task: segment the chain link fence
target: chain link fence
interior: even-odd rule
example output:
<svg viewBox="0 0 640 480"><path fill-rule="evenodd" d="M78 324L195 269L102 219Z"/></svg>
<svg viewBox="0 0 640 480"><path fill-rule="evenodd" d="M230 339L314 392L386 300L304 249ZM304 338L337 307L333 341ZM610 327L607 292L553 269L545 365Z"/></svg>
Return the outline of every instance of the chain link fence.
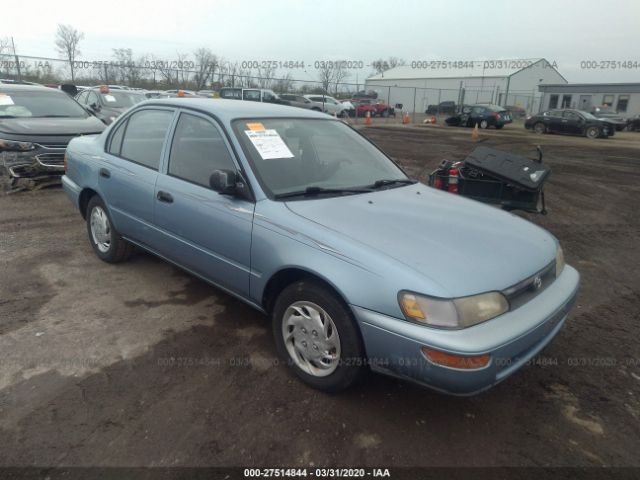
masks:
<svg viewBox="0 0 640 480"><path fill-rule="evenodd" d="M83 86L106 84L116 84L150 90L164 90L175 89L216 91L223 87L258 88L273 89L276 93L317 94L330 95L339 100L353 99L354 94L363 90L372 91L377 95L375 102L383 102L393 108L394 113L386 115L383 110L374 116L375 123L399 123L408 121L415 124L436 117L437 123L451 115L459 105L483 104L497 104L511 107L516 121L527 114L539 112L542 97L538 92L500 91L498 87L479 89L465 88L462 81L457 89L428 88L407 86L390 86L367 81L360 83L327 79L322 81L313 78L322 76L318 72L299 69L289 69L285 75L278 75L276 70L259 70L242 69L242 64L226 62L201 65L187 59L171 61L148 60L128 61L101 61L79 60L72 62L63 59L22 55L0 54L0 79L27 81L51 86L68 83ZM357 114L350 119L355 123L364 123L364 113L356 109Z"/></svg>

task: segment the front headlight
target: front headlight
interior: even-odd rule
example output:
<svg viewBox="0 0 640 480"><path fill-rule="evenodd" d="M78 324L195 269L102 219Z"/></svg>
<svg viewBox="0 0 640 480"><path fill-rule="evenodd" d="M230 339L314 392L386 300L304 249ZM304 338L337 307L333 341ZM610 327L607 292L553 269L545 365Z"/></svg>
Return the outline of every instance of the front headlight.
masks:
<svg viewBox="0 0 640 480"><path fill-rule="evenodd" d="M498 292L492 292L449 300L433 298L405 291L399 293L399 301L401 309L408 319L431 326L443 328L465 328L494 318L508 311L510 306L504 295Z"/></svg>
<svg viewBox="0 0 640 480"><path fill-rule="evenodd" d="M15 151L17 152L34 150L36 148L34 144L30 142L24 142L9 140L0 139L0 151Z"/></svg>
<svg viewBox="0 0 640 480"><path fill-rule="evenodd" d="M556 278L558 278L562 272L564 268L565 264L564 256L562 246L558 245L556 256L555 269Z"/></svg>

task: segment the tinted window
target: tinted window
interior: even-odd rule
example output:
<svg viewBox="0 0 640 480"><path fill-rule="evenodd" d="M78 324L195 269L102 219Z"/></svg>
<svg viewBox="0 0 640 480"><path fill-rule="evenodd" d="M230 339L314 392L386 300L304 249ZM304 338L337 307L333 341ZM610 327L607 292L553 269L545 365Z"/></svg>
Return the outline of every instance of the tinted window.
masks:
<svg viewBox="0 0 640 480"><path fill-rule="evenodd" d="M121 151L121 156L135 162L154 169L158 169L163 144L168 128L172 116L172 112L160 110L143 110L133 114L129 119L124 135Z"/></svg>
<svg viewBox="0 0 640 480"><path fill-rule="evenodd" d="M169 162L168 174L204 186L209 186L209 178L215 169L236 169L222 136L218 129L209 121L200 117L188 114L181 114L173 138Z"/></svg>
<svg viewBox="0 0 640 480"><path fill-rule="evenodd" d="M45 117L49 116L64 117L79 117L86 118L88 114L77 102L64 92L57 90L46 88L41 89L14 91L10 91L3 90L0 94L0 117Z"/></svg>
<svg viewBox="0 0 640 480"><path fill-rule="evenodd" d="M258 90L244 90L243 93L243 98L244 100L255 101L260 101L260 91Z"/></svg>
<svg viewBox="0 0 640 480"><path fill-rule="evenodd" d="M564 117L572 121L576 121L580 119L580 116L574 112L569 111L565 111L567 112L564 112Z"/></svg>
<svg viewBox="0 0 640 480"><path fill-rule="evenodd" d="M108 150L108 152L119 157L120 155L123 135L126 128L127 121L124 121L117 126L113 134L112 134Z"/></svg>
<svg viewBox="0 0 640 480"><path fill-rule="evenodd" d="M242 97L242 93L241 89L221 89L220 93L220 97L222 98L233 99L241 99Z"/></svg>

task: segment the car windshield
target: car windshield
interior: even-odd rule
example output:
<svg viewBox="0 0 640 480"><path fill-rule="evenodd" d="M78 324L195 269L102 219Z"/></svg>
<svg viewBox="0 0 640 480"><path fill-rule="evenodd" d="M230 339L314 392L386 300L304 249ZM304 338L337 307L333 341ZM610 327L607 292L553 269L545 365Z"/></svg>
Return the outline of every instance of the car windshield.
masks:
<svg viewBox="0 0 640 480"><path fill-rule="evenodd" d="M597 120L597 118L589 112L581 111L581 115L587 119L592 120Z"/></svg>
<svg viewBox="0 0 640 480"><path fill-rule="evenodd" d="M77 117L86 118L89 114L74 100L64 93L54 90L50 91L44 90L32 90L4 92L0 88L0 118L5 117Z"/></svg>
<svg viewBox="0 0 640 480"><path fill-rule="evenodd" d="M364 188L382 180L389 180L388 184L396 186L395 182L409 181L406 175L385 155L362 136L340 121L331 120L278 118L266 119L236 120L232 126L260 182L268 194L275 196L293 192L301 192L309 188L334 189Z"/></svg>
<svg viewBox="0 0 640 480"><path fill-rule="evenodd" d="M147 99L144 93L134 92L119 90L118 91L110 90L109 93L101 93L102 101L104 106L117 108L124 107L129 107Z"/></svg>

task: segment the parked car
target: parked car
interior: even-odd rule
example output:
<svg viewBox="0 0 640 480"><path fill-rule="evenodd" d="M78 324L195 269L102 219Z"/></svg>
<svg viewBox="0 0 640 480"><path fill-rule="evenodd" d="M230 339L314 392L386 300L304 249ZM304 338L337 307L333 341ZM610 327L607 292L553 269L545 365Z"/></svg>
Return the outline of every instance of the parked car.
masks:
<svg viewBox="0 0 640 480"><path fill-rule="evenodd" d="M284 103L274 91L269 89L249 88L223 87L225 88L220 89L220 98L225 99L231 99L279 104Z"/></svg>
<svg viewBox="0 0 640 480"><path fill-rule="evenodd" d="M202 90L198 90L195 94L200 97L209 98L214 98L215 94L215 92L214 90L204 89Z"/></svg>
<svg viewBox="0 0 640 480"><path fill-rule="evenodd" d="M640 114L639 114L627 120L627 130L630 131L640 131Z"/></svg>
<svg viewBox="0 0 640 480"><path fill-rule="evenodd" d="M598 119L589 113L584 111L569 109L558 109L543 112L539 114L528 117L525 122L525 129L531 129L539 134L548 133L555 133L585 136L592 139L597 138L605 138L614 135L614 127L607 121Z"/></svg>
<svg viewBox="0 0 640 480"><path fill-rule="evenodd" d="M593 107L590 112L596 118L604 120L614 127L616 131L622 131L627 125L627 121L624 117L614 110L609 106Z"/></svg>
<svg viewBox="0 0 640 480"><path fill-rule="evenodd" d="M294 374L313 388L335 392L351 386L369 368L454 394L471 394L491 387L522 367L556 336L575 300L579 282L579 272L566 264L556 237L528 221L492 207L417 183L369 140L340 120L309 110L263 103L200 99L169 99L148 101L129 110L100 136L79 137L69 144L64 189L85 220L89 241L97 257L109 263L122 262L132 255L134 245L158 255L228 292L270 317L277 350Z"/></svg>
<svg viewBox="0 0 640 480"><path fill-rule="evenodd" d="M368 99L352 99L351 102L355 107L353 112L354 116L361 117L366 117L367 113L372 117L376 116L377 112L376 108L372 101Z"/></svg>
<svg viewBox="0 0 640 480"><path fill-rule="evenodd" d="M105 126L101 121L91 115L63 91L42 86L10 85L1 84L0 89L0 170L3 190L28 186L33 187L37 182L41 184L58 182L63 173L64 152L70 139L76 136L103 132Z"/></svg>
<svg viewBox="0 0 640 480"><path fill-rule="evenodd" d="M110 87L104 85L99 87L93 87L82 91L76 95L75 99L98 118L108 125L122 113L132 106L147 99L145 92L121 89L112 90Z"/></svg>
<svg viewBox="0 0 640 480"><path fill-rule="evenodd" d="M425 113L429 115L444 114L455 114L457 111L457 104L453 101L443 101L436 105L428 105L427 109L426 109Z"/></svg>
<svg viewBox="0 0 640 480"><path fill-rule="evenodd" d="M331 115L335 115L340 117L344 117L348 116L348 112L343 104L331 96L323 95L308 94L303 96L313 102L319 108L326 113Z"/></svg>
<svg viewBox="0 0 640 480"><path fill-rule="evenodd" d="M350 117L354 117L356 108L354 104L349 100L341 100L340 102L342 103L344 110L346 110L348 116Z"/></svg>
<svg viewBox="0 0 640 480"><path fill-rule="evenodd" d="M503 107L495 105L476 104L463 107L460 113L446 119L445 122L450 126L474 127L476 125L483 129L493 126L497 129L501 129L507 124L512 123L512 118L510 113Z"/></svg>
<svg viewBox="0 0 640 480"><path fill-rule="evenodd" d="M365 91L364 89L353 94L352 98L355 99L372 99L374 100L378 98L378 93L372 90Z"/></svg>
<svg viewBox="0 0 640 480"><path fill-rule="evenodd" d="M319 107L313 102L302 95L294 94L280 94L279 96L283 103L287 105L296 107L321 111L321 107Z"/></svg>
<svg viewBox="0 0 640 480"><path fill-rule="evenodd" d="M505 106L505 109L508 110L512 117L512 119L518 119L525 118L527 115L526 111L523 107L517 106Z"/></svg>
<svg viewBox="0 0 640 480"><path fill-rule="evenodd" d="M395 108L387 104L380 100L364 99L353 99L353 102L358 104L357 110L358 116L364 116L363 112L365 115L368 110L372 116L376 116L387 117L396 115ZM370 108L362 107L369 104Z"/></svg>

